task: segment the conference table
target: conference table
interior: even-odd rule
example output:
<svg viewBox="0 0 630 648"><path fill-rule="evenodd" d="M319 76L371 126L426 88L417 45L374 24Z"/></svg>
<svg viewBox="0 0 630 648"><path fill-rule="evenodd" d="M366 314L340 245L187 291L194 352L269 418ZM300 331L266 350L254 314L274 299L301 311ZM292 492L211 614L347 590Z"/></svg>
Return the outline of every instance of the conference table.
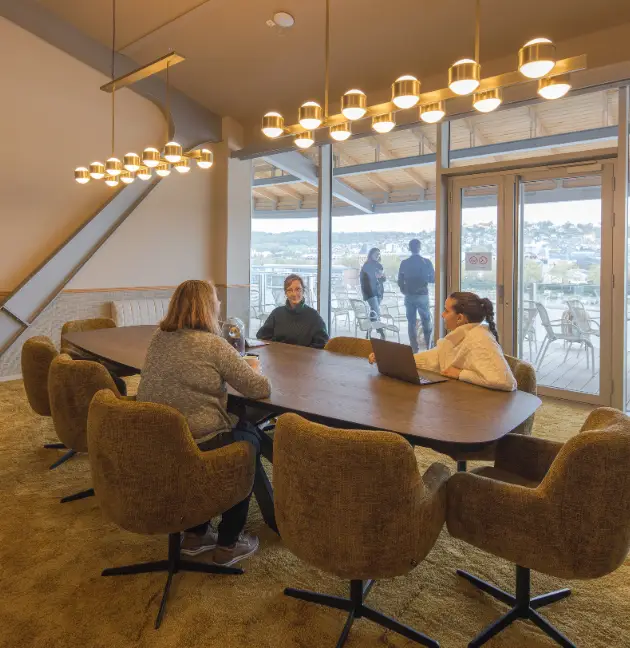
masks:
<svg viewBox="0 0 630 648"><path fill-rule="evenodd" d="M262 371L271 381L272 389L269 399L255 400L246 397L229 387L229 409L241 413L247 405L277 415L286 412L294 412L315 421L338 427L371 430L385 430L400 434L413 445L428 447L445 454L481 449L499 440L535 413L542 401L535 396L521 391L503 392L484 388L456 380L426 385L416 385L380 375L375 365L370 365L366 359L322 350L277 343L251 349L260 359ZM132 326L65 334L66 341L95 357L141 373L147 350L156 326ZM270 486L267 484L268 498L259 488L256 494L266 521L275 528Z"/></svg>

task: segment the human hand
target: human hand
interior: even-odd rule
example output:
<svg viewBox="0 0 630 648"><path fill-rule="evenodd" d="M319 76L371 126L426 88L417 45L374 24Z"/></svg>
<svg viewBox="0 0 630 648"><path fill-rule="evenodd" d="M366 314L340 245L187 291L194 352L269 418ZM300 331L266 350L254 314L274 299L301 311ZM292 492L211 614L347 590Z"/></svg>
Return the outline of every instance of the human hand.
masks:
<svg viewBox="0 0 630 648"><path fill-rule="evenodd" d="M460 373L461 375L461 370L451 366L447 368L441 372L444 376L455 379L459 379Z"/></svg>
<svg viewBox="0 0 630 648"><path fill-rule="evenodd" d="M370 354L368 357L369 362L370 364L374 364L376 362L375 358L375 354L374 353L370 353Z"/></svg>

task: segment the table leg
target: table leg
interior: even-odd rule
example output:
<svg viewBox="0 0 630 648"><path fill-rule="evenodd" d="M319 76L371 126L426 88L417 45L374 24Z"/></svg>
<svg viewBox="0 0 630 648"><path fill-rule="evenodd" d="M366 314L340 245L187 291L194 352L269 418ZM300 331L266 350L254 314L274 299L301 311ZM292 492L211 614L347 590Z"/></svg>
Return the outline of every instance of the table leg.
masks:
<svg viewBox="0 0 630 648"><path fill-rule="evenodd" d="M274 531L278 533L275 517L273 492L273 488L264 468L260 457L257 457L253 491L261 511L265 523Z"/></svg>

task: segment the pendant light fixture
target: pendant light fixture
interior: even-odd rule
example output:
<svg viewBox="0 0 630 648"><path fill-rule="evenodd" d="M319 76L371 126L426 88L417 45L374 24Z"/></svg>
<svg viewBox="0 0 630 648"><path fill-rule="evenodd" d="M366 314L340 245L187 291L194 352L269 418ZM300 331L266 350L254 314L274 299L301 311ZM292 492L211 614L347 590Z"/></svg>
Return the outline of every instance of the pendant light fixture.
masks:
<svg viewBox="0 0 630 648"><path fill-rule="evenodd" d="M379 133L384 134L389 132L396 126L394 118L393 113L388 113L372 117L372 129Z"/></svg>
<svg viewBox="0 0 630 648"><path fill-rule="evenodd" d="M446 113L444 101L440 101L431 103L420 106L419 111L419 118L426 123L430 123L431 124L436 123L443 119Z"/></svg>
<svg viewBox="0 0 630 648"><path fill-rule="evenodd" d="M89 173L92 179L100 179L104 178L105 174L105 165L100 162L92 162L89 167Z"/></svg>
<svg viewBox="0 0 630 648"><path fill-rule="evenodd" d="M528 42L519 50L518 57L518 70L526 77L532 79L542 78L552 71L556 63L555 46L552 41L546 38L536 38Z"/></svg>
<svg viewBox="0 0 630 648"><path fill-rule="evenodd" d="M187 158L184 157L179 161L173 164L173 168L180 174L187 174L190 170L190 164Z"/></svg>
<svg viewBox="0 0 630 648"><path fill-rule="evenodd" d="M75 171L75 179L77 183L82 184L87 184L90 180L90 175L88 169L85 167L78 167Z"/></svg>
<svg viewBox="0 0 630 648"><path fill-rule="evenodd" d="M330 137L336 141L341 142L347 140L351 135L351 126L350 122L343 122L343 123L330 127Z"/></svg>
<svg viewBox="0 0 630 648"><path fill-rule="evenodd" d="M474 59L466 58L460 59L449 68L448 75L448 86L452 92L458 95L467 95L472 93L479 87L481 78L480 69L480 0L476 0L475 23Z"/></svg>
<svg viewBox="0 0 630 648"><path fill-rule="evenodd" d="M420 81L415 77L410 75L406 75L398 78L392 86L392 101L399 109L407 109L411 108L417 104L419 100L421 86Z"/></svg>
<svg viewBox="0 0 630 648"><path fill-rule="evenodd" d="M473 101L473 107L478 111L484 113L492 112L500 106L502 102L502 93L500 88L495 88L490 90L475 93Z"/></svg>
<svg viewBox="0 0 630 648"><path fill-rule="evenodd" d="M141 159L137 154L133 153L127 153L123 159L123 165L125 170L132 172L137 172L141 165Z"/></svg>
<svg viewBox="0 0 630 648"><path fill-rule="evenodd" d="M558 99L566 95L572 87L569 76L568 74L558 75L559 76L541 78L539 82L538 94L544 98L550 100Z"/></svg>
<svg viewBox="0 0 630 648"><path fill-rule="evenodd" d="M145 166L141 166L139 170L137 171L136 176L139 179L145 181L149 180L152 176L151 169Z"/></svg>
<svg viewBox="0 0 630 648"><path fill-rule="evenodd" d="M120 181L125 184L130 184L134 182L137 173L125 170L120 175Z"/></svg>
<svg viewBox="0 0 630 648"><path fill-rule="evenodd" d="M347 119L352 121L360 119L367 113L367 97L361 90L353 89L348 91L342 96L341 103L342 108L341 112Z"/></svg>
<svg viewBox="0 0 630 648"><path fill-rule="evenodd" d="M323 114L321 106L317 103L313 101L308 101L301 106L299 112L299 123L307 130L313 130L318 128L321 124L323 120Z"/></svg>
<svg viewBox="0 0 630 648"><path fill-rule="evenodd" d="M280 113L276 112L268 112L263 116L262 131L268 138L276 138L283 134L284 128L284 119Z"/></svg>
<svg viewBox="0 0 630 648"><path fill-rule="evenodd" d="M302 149L306 149L311 147L314 143L314 136L312 131L305 131L298 134L295 138L295 142L296 146Z"/></svg>
<svg viewBox="0 0 630 648"><path fill-rule="evenodd" d="M164 162L159 164L155 167L156 174L161 177L166 177L170 175L171 171L169 167L169 163Z"/></svg>

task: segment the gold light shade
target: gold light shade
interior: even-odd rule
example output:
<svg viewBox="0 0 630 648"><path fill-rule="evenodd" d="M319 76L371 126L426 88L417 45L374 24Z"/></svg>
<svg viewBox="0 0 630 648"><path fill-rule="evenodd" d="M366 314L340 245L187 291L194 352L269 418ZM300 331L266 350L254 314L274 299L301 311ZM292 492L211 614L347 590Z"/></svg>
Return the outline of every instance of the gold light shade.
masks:
<svg viewBox="0 0 630 648"><path fill-rule="evenodd" d="M280 113L274 112L268 112L263 116L262 123L262 131L268 138L276 138L283 134L284 130L284 119Z"/></svg>
<svg viewBox="0 0 630 648"><path fill-rule="evenodd" d="M157 167L160 163L161 157L160 153L157 148L151 147L145 149L143 153L142 160L143 165L149 168Z"/></svg>
<svg viewBox="0 0 630 648"><path fill-rule="evenodd" d="M495 88L486 91L475 93L473 101L473 107L480 112L485 113L491 112L499 107L502 102L502 93L500 88Z"/></svg>
<svg viewBox="0 0 630 648"><path fill-rule="evenodd" d="M114 176L119 175L122 171L122 164L120 160L113 157L108 159L105 166L107 175Z"/></svg>
<svg viewBox="0 0 630 648"><path fill-rule="evenodd" d="M212 167L213 163L213 152L207 149L202 149L200 152L199 157L197 157L197 167L204 169L208 169Z"/></svg>
<svg viewBox="0 0 630 648"><path fill-rule="evenodd" d="M313 130L318 128L321 124L323 120L323 112L321 106L317 103L313 101L307 101L299 108L299 122L302 127L308 130Z"/></svg>
<svg viewBox="0 0 630 648"><path fill-rule="evenodd" d="M155 168L156 173L161 177L165 177L169 175L171 171L168 164L166 163L159 163Z"/></svg>
<svg viewBox="0 0 630 648"><path fill-rule="evenodd" d="M302 149L306 149L310 147L314 144L314 136L312 131L306 131L297 135L296 136L294 141L296 146Z"/></svg>
<svg viewBox="0 0 630 648"><path fill-rule="evenodd" d="M77 167L74 172L75 181L80 184L87 184L90 180L90 175L88 169L85 167Z"/></svg>
<svg viewBox="0 0 630 648"><path fill-rule="evenodd" d="M367 97L361 90L353 89L347 92L342 96L341 103L341 112L347 119L352 120L360 119L367 113Z"/></svg>
<svg viewBox="0 0 630 648"><path fill-rule="evenodd" d="M90 164L89 169L90 176L94 179L102 179L105 175L105 165L100 162L94 162Z"/></svg>
<svg viewBox="0 0 630 648"><path fill-rule="evenodd" d="M419 109L419 118L426 123L438 123L445 115L445 101L439 101L433 103L422 105Z"/></svg>
<svg viewBox="0 0 630 648"><path fill-rule="evenodd" d="M189 161L186 157L182 157L180 161L173 164L173 168L181 174L189 173L190 169L190 165Z"/></svg>
<svg viewBox="0 0 630 648"><path fill-rule="evenodd" d="M450 67L448 73L448 86L452 92L458 95L467 95L475 91L480 83L480 65L472 59L461 59Z"/></svg>
<svg viewBox="0 0 630 648"><path fill-rule="evenodd" d="M411 108L417 104L419 100L421 85L417 78L410 75L406 75L398 78L392 85L392 101L398 108L405 109Z"/></svg>
<svg viewBox="0 0 630 648"><path fill-rule="evenodd" d="M572 87L570 81L569 74L564 74L553 77L547 77L540 79L539 83L538 94L544 98L550 100L558 99L566 95Z"/></svg>
<svg viewBox="0 0 630 648"><path fill-rule="evenodd" d="M120 179L122 183L126 184L130 184L134 182L136 176L135 172L128 171L124 170L120 175Z"/></svg>
<svg viewBox="0 0 630 648"><path fill-rule="evenodd" d="M134 153L127 153L124 157L123 161L123 165L126 170L132 172L137 172L141 165L141 161L139 156Z"/></svg>
<svg viewBox="0 0 630 648"><path fill-rule="evenodd" d="M136 177L144 181L151 179L152 175L151 171L148 167L144 166L141 166L137 172Z"/></svg>
<svg viewBox="0 0 630 648"><path fill-rule="evenodd" d="M529 78L536 79L541 78L548 74L555 67L556 57L556 48L552 41L546 38L536 38L528 42L519 50L518 57L518 70L525 76Z"/></svg>
<svg viewBox="0 0 630 648"><path fill-rule="evenodd" d="M330 127L330 136L336 141L341 142L347 140L351 135L351 126L350 122L344 122L344 123L333 126Z"/></svg>
<svg viewBox="0 0 630 648"><path fill-rule="evenodd" d="M109 187L114 187L118 186L119 182L118 176L108 176L105 178L105 182Z"/></svg>
<svg viewBox="0 0 630 648"><path fill-rule="evenodd" d="M377 132L382 134L390 132L395 126L395 121L394 117L392 113L388 113L372 117L372 128Z"/></svg>
<svg viewBox="0 0 630 648"><path fill-rule="evenodd" d="M175 142L170 142L165 145L164 152L164 157L168 162L173 163L179 162L182 158L182 153L183 153L181 145Z"/></svg>

